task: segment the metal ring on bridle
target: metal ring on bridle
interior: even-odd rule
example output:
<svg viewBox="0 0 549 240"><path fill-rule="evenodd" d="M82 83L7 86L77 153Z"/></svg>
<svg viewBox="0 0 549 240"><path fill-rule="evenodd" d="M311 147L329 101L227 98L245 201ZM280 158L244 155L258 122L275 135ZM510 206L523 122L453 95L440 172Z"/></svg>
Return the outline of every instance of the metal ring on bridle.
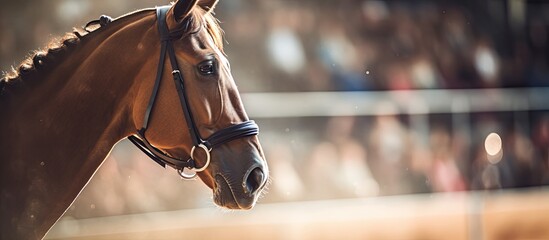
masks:
<svg viewBox="0 0 549 240"><path fill-rule="evenodd" d="M189 174L185 173L186 168L182 168L184 169L178 169L177 171L181 178L185 179L186 180L192 180L196 178L197 174L198 173L193 171L192 174ZM192 170L187 170L190 171Z"/></svg>
<svg viewBox="0 0 549 240"><path fill-rule="evenodd" d="M196 161L194 157L194 153L197 146L202 149L203 149L206 155L206 162L203 167L194 169L195 172L199 172L203 171L209 166L211 158L210 152L211 150L206 146L202 143L198 144L200 145L194 146L191 150L191 155L190 153L191 159L192 159Z"/></svg>

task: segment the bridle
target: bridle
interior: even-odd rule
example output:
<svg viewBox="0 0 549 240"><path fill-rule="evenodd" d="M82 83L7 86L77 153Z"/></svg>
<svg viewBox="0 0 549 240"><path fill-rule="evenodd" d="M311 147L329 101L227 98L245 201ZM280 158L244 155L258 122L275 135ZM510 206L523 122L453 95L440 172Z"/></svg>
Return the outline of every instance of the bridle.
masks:
<svg viewBox="0 0 549 240"><path fill-rule="evenodd" d="M166 13L171 6L156 7L157 19L161 42L161 52L157 72L156 79L145 114L142 128L137 130L136 134L129 136L128 139L153 160L163 167L167 165L176 169L181 177L185 179L192 179L196 177L197 172L203 171L209 166L211 158L210 152L214 147L236 139L257 135L259 131L258 125L252 120L248 120L243 122L217 131L205 139L201 138L197 127L193 118L185 88L184 79L178 65L173 46L173 42L176 38L171 36L166 23ZM170 156L154 146L148 141L145 135L157 95L165 63L166 53L168 53L172 70L173 77L189 132L194 145L187 160L177 158ZM199 167L195 159L195 152L200 149L206 154L206 163ZM185 170L193 170L190 174L185 172Z"/></svg>

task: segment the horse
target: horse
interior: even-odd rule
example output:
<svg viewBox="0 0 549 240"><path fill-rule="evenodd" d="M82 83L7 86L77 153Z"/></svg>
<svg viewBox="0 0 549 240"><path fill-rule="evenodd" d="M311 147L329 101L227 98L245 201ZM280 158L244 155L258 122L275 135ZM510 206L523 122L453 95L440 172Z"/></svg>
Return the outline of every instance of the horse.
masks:
<svg viewBox="0 0 549 240"><path fill-rule="evenodd" d="M258 138L258 125L248 118L224 53L222 31L212 12L218 0L179 0L167 6L140 10L114 19L104 16L65 36L57 45L38 51L19 66L17 70L6 74L0 81L0 107L1 239L41 239L64 213L95 173L116 143L127 138L152 159L161 165L176 168L183 178L199 177L212 191L213 201L219 206L231 209L252 209L269 179L268 166Z"/></svg>

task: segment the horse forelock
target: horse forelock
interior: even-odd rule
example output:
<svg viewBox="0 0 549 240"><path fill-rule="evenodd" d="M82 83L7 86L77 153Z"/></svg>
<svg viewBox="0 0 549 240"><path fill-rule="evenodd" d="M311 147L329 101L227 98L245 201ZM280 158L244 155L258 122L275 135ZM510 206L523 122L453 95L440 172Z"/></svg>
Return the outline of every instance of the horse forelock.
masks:
<svg viewBox="0 0 549 240"><path fill-rule="evenodd" d="M196 7L191 13L191 14L185 18L178 29L170 30L170 34L176 36L174 37L182 38L190 34L195 34L202 30L206 30L213 40L215 45L223 52L223 31L219 24L218 19L214 16L213 11L206 11L200 7Z"/></svg>
<svg viewBox="0 0 549 240"><path fill-rule="evenodd" d="M201 14L204 26L213 39L216 46L223 52L223 31L219 24L219 20L214 16L212 11L207 12L203 10L201 10Z"/></svg>

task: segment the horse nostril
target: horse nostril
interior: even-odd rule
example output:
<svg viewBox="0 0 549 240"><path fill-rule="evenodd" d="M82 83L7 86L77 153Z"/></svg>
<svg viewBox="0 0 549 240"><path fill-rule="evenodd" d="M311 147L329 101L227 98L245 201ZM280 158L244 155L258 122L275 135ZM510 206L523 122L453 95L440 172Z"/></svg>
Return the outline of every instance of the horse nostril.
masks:
<svg viewBox="0 0 549 240"><path fill-rule="evenodd" d="M244 185L245 185L245 192L251 195L255 193L260 187L263 184L265 176L261 168L257 167L256 166L249 174L246 178Z"/></svg>

